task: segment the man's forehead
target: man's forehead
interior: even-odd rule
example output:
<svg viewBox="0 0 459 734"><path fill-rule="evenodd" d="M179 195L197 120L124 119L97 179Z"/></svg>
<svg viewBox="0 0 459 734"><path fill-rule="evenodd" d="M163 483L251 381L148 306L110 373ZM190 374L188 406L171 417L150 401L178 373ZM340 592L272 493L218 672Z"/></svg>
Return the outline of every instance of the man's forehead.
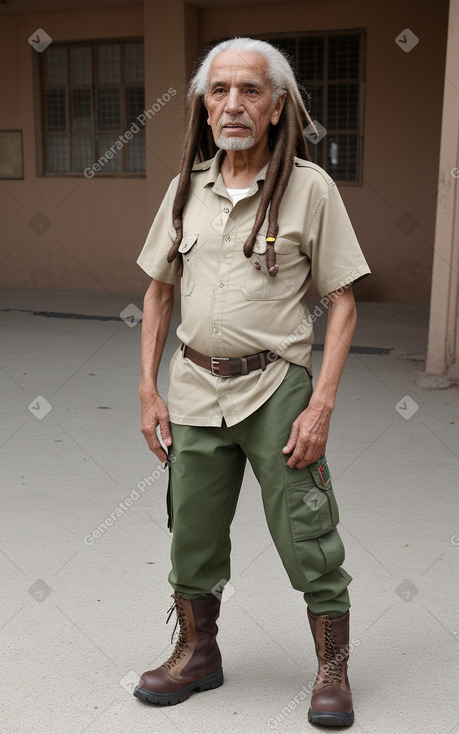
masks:
<svg viewBox="0 0 459 734"><path fill-rule="evenodd" d="M212 61L209 72L209 82L223 74L232 74L236 73L240 76L245 74L249 77L254 77L255 75L264 81L268 81L267 71L268 67L267 61L265 57L257 52L229 49L218 54Z"/></svg>

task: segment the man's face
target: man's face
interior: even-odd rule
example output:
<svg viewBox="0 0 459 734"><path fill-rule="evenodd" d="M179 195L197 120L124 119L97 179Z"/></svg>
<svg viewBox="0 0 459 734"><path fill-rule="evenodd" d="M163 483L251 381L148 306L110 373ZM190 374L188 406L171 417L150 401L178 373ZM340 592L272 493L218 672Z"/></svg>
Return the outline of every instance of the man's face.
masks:
<svg viewBox="0 0 459 734"><path fill-rule="evenodd" d="M272 86L267 74L268 65L266 59L258 53L231 49L218 54L212 62L209 75L209 87L205 102L208 113L208 123L212 129L214 140L218 147L228 150L244 150L260 144L267 144L269 125L278 123L286 94L282 94L273 105L272 98Z"/></svg>

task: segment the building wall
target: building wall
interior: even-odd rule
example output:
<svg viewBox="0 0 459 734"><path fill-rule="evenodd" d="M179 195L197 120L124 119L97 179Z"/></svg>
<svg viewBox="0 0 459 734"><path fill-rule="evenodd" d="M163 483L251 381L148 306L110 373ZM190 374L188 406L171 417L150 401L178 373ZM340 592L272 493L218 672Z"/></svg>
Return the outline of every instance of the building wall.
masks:
<svg viewBox="0 0 459 734"><path fill-rule="evenodd" d="M183 121L182 97L187 78L198 51L206 42L233 35L291 32L327 29L366 28L367 40L363 184L339 186L374 275L358 285L357 294L360 299L428 304L431 281L448 3L436 4L431 0L419 0L414 11L411 0L365 3L355 0L309 0L260 6L216 7L196 10L179 0L146 0L143 7L2 16L0 35L0 61L6 73L0 83L1 98L0 129L23 129L25 181L1 181L0 215L2 220L0 284L33 287L142 292L149 280L134 263L167 184L177 170ZM92 179L37 176L36 109L34 105L34 51L26 40L38 28L44 28L55 41L145 36L146 107L173 85L178 93L147 125L147 177L143 178ZM404 53L393 40L407 26L421 39L411 53ZM27 223L40 211L52 224L40 235ZM415 227L407 234L396 223L408 211Z"/></svg>
<svg viewBox="0 0 459 734"><path fill-rule="evenodd" d="M49 176L37 176L41 143L38 132L37 77L38 54L26 40L38 28L42 28L56 41L93 39L142 37L144 32L143 6L136 7L2 16L0 26L0 68L7 71L0 83L1 110L0 115L0 129L23 129L24 181L1 181L0 217L2 224L1 230L0 281L1 285L45 288L95 290L114 292L139 292L143 287L140 271L135 261L147 228L145 178L96 178ZM28 223L38 214L45 225L40 229ZM164 93L158 79L151 92ZM180 103L176 103L175 115L179 114Z"/></svg>

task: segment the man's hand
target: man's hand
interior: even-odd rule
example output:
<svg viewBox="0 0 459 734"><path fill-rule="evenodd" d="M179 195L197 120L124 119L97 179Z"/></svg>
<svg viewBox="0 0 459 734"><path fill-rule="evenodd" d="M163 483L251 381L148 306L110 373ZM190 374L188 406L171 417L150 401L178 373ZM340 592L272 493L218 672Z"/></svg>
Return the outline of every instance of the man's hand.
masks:
<svg viewBox="0 0 459 734"><path fill-rule="evenodd" d="M168 410L163 400L157 393L143 394L141 393L140 397L141 401L141 431L144 436L151 451L157 456L160 461L164 463L168 456L160 444L156 429L159 424L162 440L168 448L172 443L172 438L170 430L169 417Z"/></svg>
<svg viewBox="0 0 459 734"><path fill-rule="evenodd" d="M332 410L324 405L323 408L317 407L310 403L307 409L303 411L293 423L290 435L287 443L283 450L284 455L292 453L286 464L291 468L296 468L300 469L315 462L324 455L327 441Z"/></svg>
<svg viewBox="0 0 459 734"><path fill-rule="evenodd" d="M328 437L331 415L334 408L338 386L349 351L356 322L356 311L352 288L348 286L328 294L328 315L323 358L319 377L308 406L293 423L289 439L283 450L284 455L293 452L286 464L291 468L302 468L316 461L324 455Z"/></svg>

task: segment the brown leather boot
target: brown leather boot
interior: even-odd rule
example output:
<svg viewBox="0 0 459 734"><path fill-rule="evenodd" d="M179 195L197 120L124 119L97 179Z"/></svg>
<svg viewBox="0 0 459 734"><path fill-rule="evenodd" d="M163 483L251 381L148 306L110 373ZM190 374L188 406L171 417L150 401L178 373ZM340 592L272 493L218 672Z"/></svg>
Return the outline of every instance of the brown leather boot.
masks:
<svg viewBox="0 0 459 734"><path fill-rule="evenodd" d="M312 633L314 639L319 668L312 695L308 718L311 723L326 726L351 726L354 721L354 716L351 692L347 672L347 665L349 654L349 612L341 618L332 619L327 615L314 616L308 609L308 616Z"/></svg>
<svg viewBox="0 0 459 734"><path fill-rule="evenodd" d="M180 628L179 635L174 651L168 660L157 669L143 673L132 694L143 701L163 705L174 705L188 699L191 692L207 690L221 686L223 682L223 676L221 655L216 640L218 629L216 622L220 609L220 600L214 596L187 601L177 594L171 594L174 603L169 610L168 622L175 609L177 614L177 621L172 635L171 643L178 623Z"/></svg>

